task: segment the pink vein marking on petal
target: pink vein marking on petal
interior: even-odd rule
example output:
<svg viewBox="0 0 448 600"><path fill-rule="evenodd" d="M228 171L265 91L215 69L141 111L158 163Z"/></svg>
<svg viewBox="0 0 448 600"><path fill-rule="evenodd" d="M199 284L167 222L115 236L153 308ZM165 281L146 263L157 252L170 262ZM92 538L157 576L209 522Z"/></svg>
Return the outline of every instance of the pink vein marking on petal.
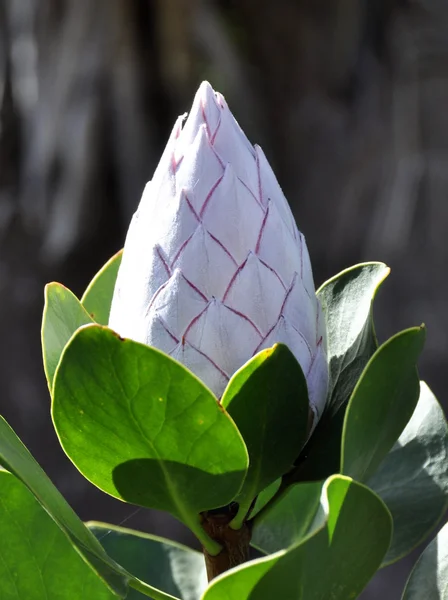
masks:
<svg viewBox="0 0 448 600"><path fill-rule="evenodd" d="M235 265L236 266L237 266L237 262L227 248L212 234L207 230L208 235L220 246L233 262Z"/></svg>
<svg viewBox="0 0 448 600"><path fill-rule="evenodd" d="M258 181L258 188L259 202L262 207L263 205L262 191L260 165L259 156L259 155L260 154L256 153L256 162Z"/></svg>
<svg viewBox="0 0 448 600"><path fill-rule="evenodd" d="M255 330L259 335L261 337L263 337L263 335L256 325L255 324L248 316L241 312L235 309L224 304L225 307L232 312L242 318L250 324Z"/></svg>
<svg viewBox="0 0 448 600"><path fill-rule="evenodd" d="M294 273L293 279L289 288L286 294L279 313L279 316L282 316L286 303L295 285L297 278L297 273Z"/></svg>
<svg viewBox="0 0 448 600"><path fill-rule="evenodd" d="M222 302L225 302L227 296L232 286L238 275L246 265L248 258L246 258L243 262L237 269L231 279L226 289L222 298Z"/></svg>
<svg viewBox="0 0 448 600"><path fill-rule="evenodd" d="M285 320L285 318L281 315L277 321L271 328L264 337L256 348L253 354L254 356L258 351L259 349L278 324L280 320ZM309 345L307 341L303 335L295 326L291 324L293 328L300 336L304 341L307 346L311 356L312 356L312 352Z"/></svg>
<svg viewBox="0 0 448 600"><path fill-rule="evenodd" d="M219 92L215 92L215 96L221 108L224 109L225 107L224 99L221 93Z"/></svg>
<svg viewBox="0 0 448 600"><path fill-rule="evenodd" d="M179 343L179 339L171 332L168 326L162 317L158 315L157 317L162 326L168 334L177 344Z"/></svg>
<svg viewBox="0 0 448 600"><path fill-rule="evenodd" d="M171 276L171 271L169 266L165 258L159 245L156 245L156 250L157 254L163 265L169 277Z"/></svg>
<svg viewBox="0 0 448 600"><path fill-rule="evenodd" d="M259 257L257 257L261 264L270 270L277 278L282 286L285 290L286 292L286 286L283 281L279 274L269 265Z"/></svg>
<svg viewBox="0 0 448 600"><path fill-rule="evenodd" d="M178 117L177 125L177 129L175 134L174 139L178 139L182 130L183 125L183 121L184 121L186 117L186 112L184 115L179 118Z"/></svg>
<svg viewBox="0 0 448 600"><path fill-rule="evenodd" d="M272 332L275 328L278 323L278 321L283 317L280 317L277 321L266 334L262 339L258 345L255 349L252 356L254 356L259 350L259 349L267 338Z"/></svg>
<svg viewBox="0 0 448 600"><path fill-rule="evenodd" d="M199 216L202 217L209 201L212 195L222 180L224 175L222 175L215 183L210 190L208 194L200 211Z"/></svg>
<svg viewBox="0 0 448 600"><path fill-rule="evenodd" d="M313 353L311 348L306 338L294 324L288 321L288 322L291 326L299 335L302 338L306 345L309 351L311 357L313 357Z"/></svg>
<svg viewBox="0 0 448 600"><path fill-rule="evenodd" d="M309 292L306 286L304 285L305 290L307 294L311 301L313 298L313 297Z"/></svg>
<svg viewBox="0 0 448 600"><path fill-rule="evenodd" d="M316 345L320 345L318 344L322 342L322 335L318 341L317 334L318 336L319 325L320 313L318 303L319 302L316 296L316 303L317 307L316 314Z"/></svg>
<svg viewBox="0 0 448 600"><path fill-rule="evenodd" d="M173 175L176 173L177 168L178 164L176 160L174 152L172 152L171 159L171 171Z"/></svg>
<svg viewBox="0 0 448 600"><path fill-rule="evenodd" d="M167 285L169 284L170 280L167 280L165 283L160 286L154 294L151 300L145 313L145 316L147 316L155 301L158 296Z"/></svg>
<svg viewBox="0 0 448 600"><path fill-rule="evenodd" d="M196 218L198 222L201 222L200 218L190 201L185 191L184 190L183 194L186 202L188 206L195 218Z"/></svg>
<svg viewBox="0 0 448 600"><path fill-rule="evenodd" d="M184 155L182 155L177 162L176 161L175 168L176 172L177 172L184 158Z"/></svg>
<svg viewBox="0 0 448 600"><path fill-rule="evenodd" d="M230 164L229 163L225 163L224 161L219 154L212 143L210 142L209 146L216 158L222 168L225 169L226 164Z"/></svg>
<svg viewBox="0 0 448 600"><path fill-rule="evenodd" d="M269 213L269 209L270 207L268 203L265 213L260 230L258 236L255 248L255 252L257 255L260 249L260 246L263 233L267 220Z"/></svg>
<svg viewBox="0 0 448 600"><path fill-rule="evenodd" d="M217 131L219 127L221 120L220 120L212 137L210 129L206 116L202 100L201 102L201 111L205 126L210 147L221 165L224 169L224 163L223 161L216 151L213 145Z"/></svg>
<svg viewBox="0 0 448 600"><path fill-rule="evenodd" d="M211 303L211 301L209 301L202 311L197 315L193 318L186 328L182 336L182 343L184 344L188 333L191 329L193 326L206 311Z"/></svg>
<svg viewBox="0 0 448 600"><path fill-rule="evenodd" d="M182 276L185 282L205 301L208 302L208 298L201 292L197 286L196 286L182 274Z"/></svg>
<svg viewBox="0 0 448 600"><path fill-rule="evenodd" d="M312 356L311 362L306 374L306 377L308 377L314 364L317 354L318 349L322 342L322 338L321 336L318 342L317 341L316 351Z"/></svg>
<svg viewBox="0 0 448 600"><path fill-rule="evenodd" d="M212 146L215 142L216 136L220 128L221 124L221 113L220 116L218 123L214 132L210 139Z"/></svg>
<svg viewBox="0 0 448 600"><path fill-rule="evenodd" d="M154 303L158 296L165 288L170 282L168 279L165 283L160 286L153 296L151 300L145 313L145 316L147 316ZM190 281L181 273L181 276L186 283L206 302L208 302L208 298Z"/></svg>
<svg viewBox="0 0 448 600"><path fill-rule="evenodd" d="M248 191L257 203L263 210L263 211L265 210L263 206L260 202L256 196L246 183L239 177L238 178L238 179L240 182Z"/></svg>
<svg viewBox="0 0 448 600"><path fill-rule="evenodd" d="M171 267L173 267L176 262L187 245L193 236L195 234L193 233L182 243L178 251L175 255L171 264Z"/></svg>
<svg viewBox="0 0 448 600"><path fill-rule="evenodd" d="M221 374L225 379L229 380L230 378L228 374L214 362L211 358L198 348L194 345L189 342L187 343L196 351L209 361Z"/></svg>
<svg viewBox="0 0 448 600"><path fill-rule="evenodd" d="M223 160L220 156L216 151L213 146L212 146L214 153L218 161L224 170L226 165ZM228 162L227 164L229 164Z"/></svg>

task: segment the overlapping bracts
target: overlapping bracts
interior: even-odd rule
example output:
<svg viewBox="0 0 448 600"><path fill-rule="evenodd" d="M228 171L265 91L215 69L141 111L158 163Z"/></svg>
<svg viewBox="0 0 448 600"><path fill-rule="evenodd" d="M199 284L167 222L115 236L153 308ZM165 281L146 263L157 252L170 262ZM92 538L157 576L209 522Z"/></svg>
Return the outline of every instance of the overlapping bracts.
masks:
<svg viewBox="0 0 448 600"><path fill-rule="evenodd" d="M286 343L301 365L307 379L311 406L318 418L324 409L328 383L325 325L320 304L316 297L310 261L304 237L298 230L288 204L261 148L252 146L232 115L222 95L214 92L208 83L203 83L198 90L189 116L183 126L184 116L178 119L152 181L148 183L128 233L110 314L110 326L123 336L159 348L188 367L220 398L231 375L260 350L279 342Z"/></svg>

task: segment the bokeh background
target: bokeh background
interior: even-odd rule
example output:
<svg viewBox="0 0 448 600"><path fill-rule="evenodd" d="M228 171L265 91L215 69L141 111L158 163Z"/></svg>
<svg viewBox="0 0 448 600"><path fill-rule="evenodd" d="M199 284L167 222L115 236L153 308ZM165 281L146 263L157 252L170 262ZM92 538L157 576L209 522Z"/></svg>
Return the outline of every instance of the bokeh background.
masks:
<svg viewBox="0 0 448 600"><path fill-rule="evenodd" d="M131 508L105 496L82 479L60 450L51 426L48 396L40 356L40 327L44 283L58 279L79 294L104 261L122 246L126 229L146 181L150 179L176 116L188 110L197 86L204 78L224 94L238 120L252 141L261 143L278 177L308 243L317 284L353 263L372 259L386 261L393 271L377 298L375 312L380 339L404 327L427 323L428 339L420 371L442 400L446 399L448 332L447 290L448 167L448 4L442 0L87 0L0 0L0 412L4 414L81 517L125 524L192 542L183 528L164 514ZM397 600L414 556L380 573L363 595L363 599Z"/></svg>

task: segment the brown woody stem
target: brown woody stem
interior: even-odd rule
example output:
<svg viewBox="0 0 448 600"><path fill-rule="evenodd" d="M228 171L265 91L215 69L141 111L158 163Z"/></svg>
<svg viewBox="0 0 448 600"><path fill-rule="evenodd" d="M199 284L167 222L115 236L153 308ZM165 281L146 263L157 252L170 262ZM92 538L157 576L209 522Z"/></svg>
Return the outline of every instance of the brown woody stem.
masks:
<svg viewBox="0 0 448 600"><path fill-rule="evenodd" d="M202 525L208 536L215 540L223 547L219 554L213 556L204 548L203 550L206 566L209 581L228 570L245 562L249 559L249 547L251 536L250 526L245 522L239 530L232 529L229 524L234 515L203 513L203 518Z"/></svg>

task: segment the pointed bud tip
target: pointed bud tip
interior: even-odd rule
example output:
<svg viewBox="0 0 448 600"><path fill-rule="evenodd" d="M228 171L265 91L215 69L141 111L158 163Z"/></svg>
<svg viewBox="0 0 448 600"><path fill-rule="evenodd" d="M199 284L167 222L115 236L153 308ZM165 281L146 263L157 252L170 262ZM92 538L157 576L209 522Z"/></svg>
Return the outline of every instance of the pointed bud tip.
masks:
<svg viewBox="0 0 448 600"><path fill-rule="evenodd" d="M223 95L219 92L214 90L210 83L207 81L203 81L200 85L196 94L195 99L199 99L203 108L207 111L211 107L215 107L219 110L228 109L228 106Z"/></svg>
<svg viewBox="0 0 448 600"><path fill-rule="evenodd" d="M203 81L200 85L195 95L191 109L185 122L180 136L181 142L177 149L177 154L182 155L187 147L192 143L196 136L201 125L205 125L209 137L212 137L221 119L221 112L224 105L218 101L218 95L213 89L209 82Z"/></svg>
<svg viewBox="0 0 448 600"><path fill-rule="evenodd" d="M203 80L199 86L198 91L201 95L214 94L214 91L211 85L207 80Z"/></svg>

